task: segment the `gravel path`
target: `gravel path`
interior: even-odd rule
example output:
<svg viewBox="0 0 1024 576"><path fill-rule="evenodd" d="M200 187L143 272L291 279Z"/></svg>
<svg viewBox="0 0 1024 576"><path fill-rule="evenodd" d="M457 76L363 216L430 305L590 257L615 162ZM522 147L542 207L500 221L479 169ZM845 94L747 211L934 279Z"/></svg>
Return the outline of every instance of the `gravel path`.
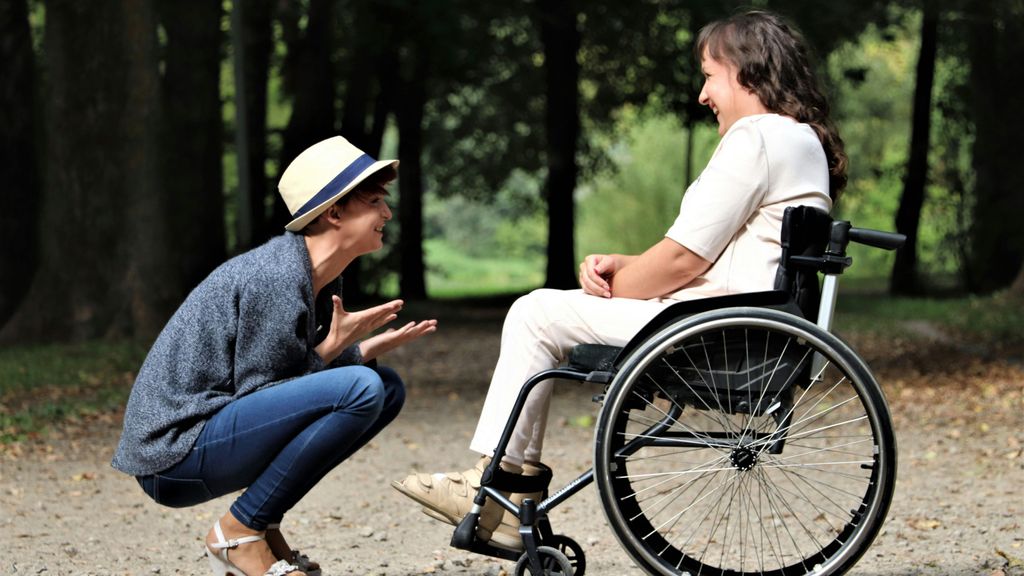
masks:
<svg viewBox="0 0 1024 576"><path fill-rule="evenodd" d="M853 337L855 347L868 359L886 390L896 422L900 459L897 492L884 530L852 573L871 575L1024 576L1024 455L1024 371L1020 364L968 356L936 339L879 343ZM466 450L497 350L501 308L444 313L439 333L387 359L409 382L409 399L397 421L362 451L335 470L287 516L283 528L291 541L325 566L325 574L419 575L496 575L511 571L513 564L449 548L450 529L424 515L388 485L411 471L459 470L470 466L475 458ZM151 502L132 479L115 472L108 464L119 433L120 413L62 425L42 442L9 448L0 458L0 574L208 574L201 541L210 525L230 504L230 496L189 509L166 509ZM594 389L569 384L556 391L545 459L556 471L553 486L560 486L590 466ZM606 525L595 490L588 488L552 513L554 530L572 536L585 547L589 575L639 574Z"/></svg>

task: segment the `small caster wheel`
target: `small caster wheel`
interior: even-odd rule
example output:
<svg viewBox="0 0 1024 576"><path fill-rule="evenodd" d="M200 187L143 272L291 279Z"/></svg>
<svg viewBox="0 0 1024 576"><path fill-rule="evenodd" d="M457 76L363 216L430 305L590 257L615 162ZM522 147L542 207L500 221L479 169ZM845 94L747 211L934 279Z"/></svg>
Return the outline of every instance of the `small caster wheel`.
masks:
<svg viewBox="0 0 1024 576"><path fill-rule="evenodd" d="M524 576L528 574L532 576L574 576L573 568L568 558L561 552L554 548L546 546L541 546L536 549L542 568L541 572L534 572L530 565L529 555L525 552L516 564L515 571L515 576Z"/></svg>
<svg viewBox="0 0 1024 576"><path fill-rule="evenodd" d="M581 546L574 540L568 536L560 535L555 535L551 538L544 540L545 545L556 549L566 556L570 563L573 569L573 576L584 576L586 567L586 562L585 555Z"/></svg>

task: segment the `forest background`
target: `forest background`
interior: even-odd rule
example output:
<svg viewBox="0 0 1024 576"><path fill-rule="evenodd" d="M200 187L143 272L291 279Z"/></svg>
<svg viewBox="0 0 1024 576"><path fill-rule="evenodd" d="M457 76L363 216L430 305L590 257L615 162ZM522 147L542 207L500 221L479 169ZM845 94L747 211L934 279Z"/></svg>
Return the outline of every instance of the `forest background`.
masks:
<svg viewBox="0 0 1024 576"><path fill-rule="evenodd" d="M576 264L589 251L640 252L661 237L677 213L680 198L718 143L713 117L696 100L701 81L691 44L701 25L742 8L727 0L228 0L0 0L0 503L5 567L23 573L189 573L201 571L198 536L208 529L212 507L183 517L145 501L132 480L108 468L129 390L151 340L191 289L221 262L280 233L287 218L275 194L280 171L301 149L339 133L375 156L402 159L385 248L346 273L346 303L353 309L383 298L404 297L404 319L440 318L440 331L387 357L411 385L402 417L295 515L296 541L338 573L436 574L438 558L449 574L481 574L494 567L444 548L449 536L386 486L421 463L428 470L460 465L449 443L424 443L423 437L458 438L471 431L497 354L500 325L512 296L540 286L574 287ZM854 265L843 279L835 330L870 363L889 396L900 443L899 485L885 530L861 565L863 573L1013 576L1024 573L1019 488L1024 472L1024 270L1024 154L1018 140L1024 126L1024 0L754 0L742 6L778 10L807 35L851 160L850 184L834 211L857 226L905 232L910 240L897 254L867 249L853 251ZM593 390L571 388L554 403L560 433L574 449L551 452L554 468L570 472L588 467ZM576 535L586 535L594 573L628 573L630 564L607 533L600 541L595 504L575 507Z"/></svg>
<svg viewBox="0 0 1024 576"><path fill-rule="evenodd" d="M539 0L495 3L460 0L245 0L239 2L0 0L0 297L0 343L151 339L193 286L222 261L279 233L288 216L275 194L281 168L307 145L339 132L374 156L402 159L386 249L345 274L348 302L397 296L412 300L521 292L539 286L574 288L576 263L583 254L600 251L639 252L659 238L675 216L680 197L718 142L711 116L696 100L701 80L691 42L701 25L745 7L776 9L798 25L811 43L851 160L850 185L835 210L857 226L903 231L910 240L896 255L857 251L851 276L861 285L905 295L1020 293L1024 288L1024 197L1019 144L1024 76L1016 72L1024 54L1024 3L1020 0L866 0L828 4L810 0L694 1Z"/></svg>

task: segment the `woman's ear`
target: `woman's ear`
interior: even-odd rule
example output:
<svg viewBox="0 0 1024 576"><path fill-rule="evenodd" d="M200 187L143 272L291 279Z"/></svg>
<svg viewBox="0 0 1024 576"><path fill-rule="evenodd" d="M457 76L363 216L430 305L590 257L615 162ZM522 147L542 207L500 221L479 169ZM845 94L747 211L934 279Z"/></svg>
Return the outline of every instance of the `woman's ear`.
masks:
<svg viewBox="0 0 1024 576"><path fill-rule="evenodd" d="M329 207L325 213L332 221L335 221L342 217L343 207L336 203Z"/></svg>

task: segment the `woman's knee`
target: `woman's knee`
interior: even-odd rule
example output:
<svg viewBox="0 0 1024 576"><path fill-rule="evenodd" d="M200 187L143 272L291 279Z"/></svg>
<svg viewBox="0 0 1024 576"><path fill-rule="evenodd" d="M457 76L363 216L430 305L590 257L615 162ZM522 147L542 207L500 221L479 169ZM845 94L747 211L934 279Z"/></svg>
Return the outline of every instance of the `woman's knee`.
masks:
<svg viewBox="0 0 1024 576"><path fill-rule="evenodd" d="M340 371L340 381L343 385L339 399L335 406L336 410L365 413L374 417L378 416L384 408L386 399L386 389L381 375L374 369L363 366L352 366L336 369Z"/></svg>
<svg viewBox="0 0 1024 576"><path fill-rule="evenodd" d="M533 337L545 340L556 338L563 324L562 320L565 315L565 307L569 305L571 291L541 288L533 291L517 299L510 308L505 320L506 328L516 331L516 327L508 324L517 325L520 329L525 328Z"/></svg>
<svg viewBox="0 0 1024 576"><path fill-rule="evenodd" d="M397 413L402 407L406 398L406 391L404 383L399 375L389 367L379 365L373 368L378 374L382 381L384 392L384 411Z"/></svg>

